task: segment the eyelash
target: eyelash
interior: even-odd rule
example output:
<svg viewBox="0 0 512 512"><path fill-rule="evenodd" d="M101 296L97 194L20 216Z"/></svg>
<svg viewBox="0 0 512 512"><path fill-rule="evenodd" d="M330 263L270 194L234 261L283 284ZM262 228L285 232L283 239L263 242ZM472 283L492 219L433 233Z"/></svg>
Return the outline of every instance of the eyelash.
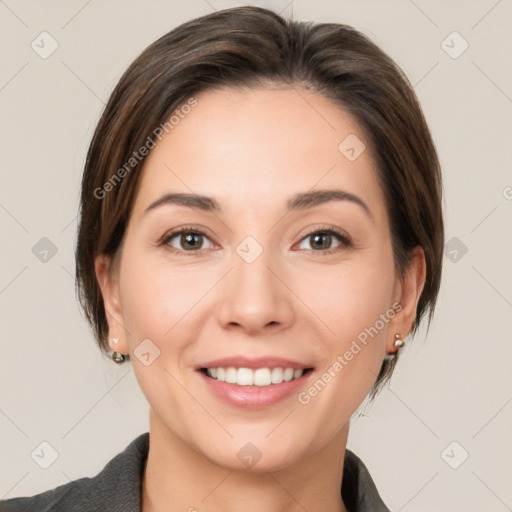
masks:
<svg viewBox="0 0 512 512"><path fill-rule="evenodd" d="M200 256L203 249L198 250L184 251L173 248L168 243L177 235L191 234L200 235L209 238L203 231L192 226L185 226L169 232L164 235L158 243L158 246L166 246L173 254L187 256ZM333 228L325 226L318 228L302 237L299 243L315 234L334 235L341 243L340 245L332 249L315 251L314 249L308 249L315 254L322 255L330 255L342 249L351 247L351 242L345 234Z"/></svg>

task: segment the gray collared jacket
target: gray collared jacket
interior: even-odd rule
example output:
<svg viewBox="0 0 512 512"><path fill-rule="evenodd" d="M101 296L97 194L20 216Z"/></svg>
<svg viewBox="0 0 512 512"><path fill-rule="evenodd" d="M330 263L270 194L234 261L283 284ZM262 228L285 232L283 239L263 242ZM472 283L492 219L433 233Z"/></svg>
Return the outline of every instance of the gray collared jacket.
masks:
<svg viewBox="0 0 512 512"><path fill-rule="evenodd" d="M149 448L149 432L145 432L135 439L120 453L110 460L103 469L94 477L84 477L30 497L20 497L0 501L0 512L141 512L142 477ZM351 450L346 450L341 494L346 507L351 512L390 512L380 497L371 476L362 461Z"/></svg>

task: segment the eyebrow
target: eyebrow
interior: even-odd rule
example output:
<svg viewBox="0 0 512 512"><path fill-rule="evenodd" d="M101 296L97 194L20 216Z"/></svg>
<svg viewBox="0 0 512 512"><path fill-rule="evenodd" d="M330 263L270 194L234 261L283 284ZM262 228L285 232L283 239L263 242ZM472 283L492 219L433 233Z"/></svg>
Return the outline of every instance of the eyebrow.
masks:
<svg viewBox="0 0 512 512"><path fill-rule="evenodd" d="M372 214L366 203L356 195L340 190L328 189L302 193L298 193L292 196L287 202L286 208L288 212L310 208L331 201L348 201L358 205L364 210L369 217L373 220ZM144 210L143 215L162 206L169 205L178 205L193 209L209 212L221 212L221 208L219 203L214 198L195 194L181 193L167 193L152 203Z"/></svg>

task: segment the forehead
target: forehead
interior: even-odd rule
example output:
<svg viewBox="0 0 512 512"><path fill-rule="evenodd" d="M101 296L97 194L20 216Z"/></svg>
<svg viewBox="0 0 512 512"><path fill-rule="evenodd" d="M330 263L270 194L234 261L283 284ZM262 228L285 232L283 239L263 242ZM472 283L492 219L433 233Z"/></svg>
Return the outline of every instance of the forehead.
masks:
<svg viewBox="0 0 512 512"><path fill-rule="evenodd" d="M285 204L286 199L297 193L315 189L337 188L357 195L368 203L382 202L382 193L378 184L368 141L356 120L339 106L317 93L298 87L283 89L241 89L225 88L205 91L195 96L196 106L173 118L172 128L159 140L146 159L134 209L139 213L164 192L183 192L212 196L228 209L243 206L260 206L266 201Z"/></svg>

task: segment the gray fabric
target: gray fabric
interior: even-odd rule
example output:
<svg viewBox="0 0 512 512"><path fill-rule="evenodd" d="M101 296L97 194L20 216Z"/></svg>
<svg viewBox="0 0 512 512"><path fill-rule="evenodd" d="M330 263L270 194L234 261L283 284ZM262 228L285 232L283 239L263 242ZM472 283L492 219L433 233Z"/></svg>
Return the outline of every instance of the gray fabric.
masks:
<svg viewBox="0 0 512 512"><path fill-rule="evenodd" d="M141 512L141 485L145 462L147 458L149 446L149 432L142 434L131 442L124 451L115 456L95 477L82 478L33 496L8 499L0 502L0 512ZM390 512L383 502L367 469L361 460L350 450L345 451L344 471L341 492L345 504L350 512Z"/></svg>

